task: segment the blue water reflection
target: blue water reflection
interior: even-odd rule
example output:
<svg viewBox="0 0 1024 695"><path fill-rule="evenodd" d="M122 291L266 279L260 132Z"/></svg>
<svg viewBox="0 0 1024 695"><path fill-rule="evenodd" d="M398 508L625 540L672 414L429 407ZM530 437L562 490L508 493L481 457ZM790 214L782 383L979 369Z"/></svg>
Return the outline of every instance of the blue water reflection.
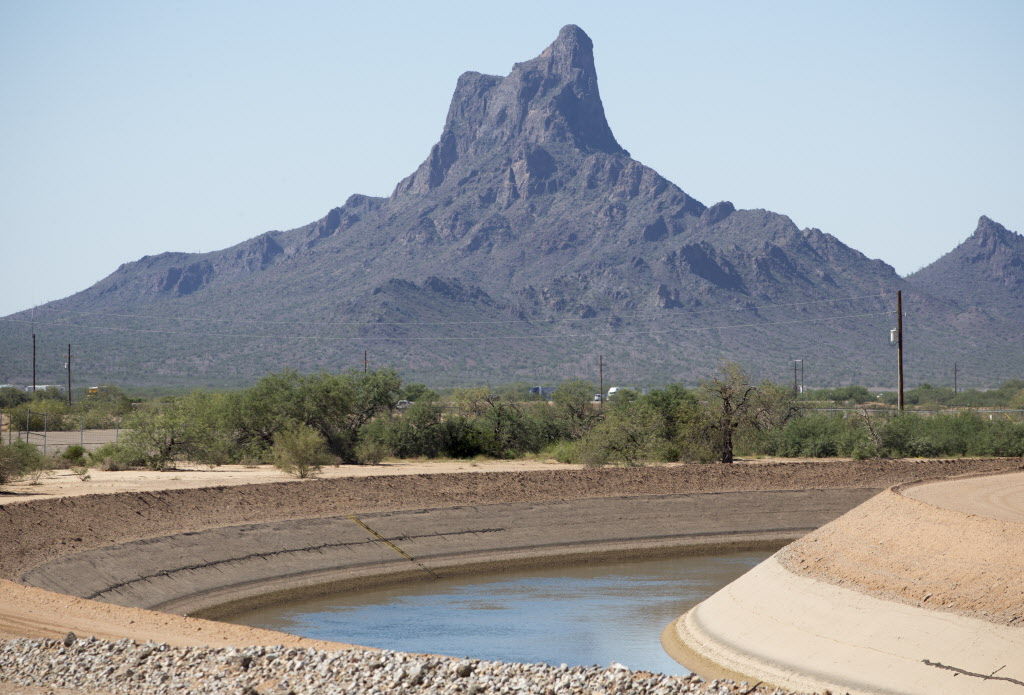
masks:
<svg viewBox="0 0 1024 695"><path fill-rule="evenodd" d="M302 636L374 646L387 649L485 659L580 665L622 663L631 668L675 674L687 672L663 652L659 634L667 623L771 554L767 551L578 566L437 580L278 605L234 617L231 622L279 630Z"/></svg>

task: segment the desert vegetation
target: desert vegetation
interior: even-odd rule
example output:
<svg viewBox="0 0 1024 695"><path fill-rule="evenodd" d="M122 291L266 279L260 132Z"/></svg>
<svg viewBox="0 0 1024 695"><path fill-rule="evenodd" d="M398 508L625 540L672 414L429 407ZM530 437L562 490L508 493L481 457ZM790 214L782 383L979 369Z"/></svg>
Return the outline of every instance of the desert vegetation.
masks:
<svg viewBox="0 0 1024 695"><path fill-rule="evenodd" d="M229 463L271 463L299 477L314 476L321 467L337 463L372 464L387 458L496 458L541 457L588 465L637 465L657 461L732 462L736 456L847 457L1024 456L1024 421L966 408L956 412L897 412L880 397L857 385L795 395L792 389L768 382L754 383L738 365L728 364L696 389L674 384L644 393L623 388L605 403L594 402L595 385L585 381L567 381L557 386L547 401L523 385L453 389L440 394L421 384L404 384L395 371L304 374L289 371L268 375L248 389L229 392L200 391L156 399L128 408L113 390L107 399L92 406L101 412L122 413L124 433L120 441L90 452L66 451L60 464L76 469L144 467L161 470L182 459L212 466ZM958 401L1009 406L1024 401L1024 382L1016 381L993 391L953 394L926 385L908 392L908 402L945 405ZM0 463L7 479L44 466L21 444L0 451ZM34 399L31 404L59 402L55 399Z"/></svg>
<svg viewBox="0 0 1024 695"><path fill-rule="evenodd" d="M68 404L66 393L54 388L41 389L33 393L27 393L20 389L8 387L0 388L0 411L10 419L10 425L14 430L49 431L67 431L85 429L114 428L133 408L133 401L120 389L114 386L98 387L95 393L80 394L73 404Z"/></svg>

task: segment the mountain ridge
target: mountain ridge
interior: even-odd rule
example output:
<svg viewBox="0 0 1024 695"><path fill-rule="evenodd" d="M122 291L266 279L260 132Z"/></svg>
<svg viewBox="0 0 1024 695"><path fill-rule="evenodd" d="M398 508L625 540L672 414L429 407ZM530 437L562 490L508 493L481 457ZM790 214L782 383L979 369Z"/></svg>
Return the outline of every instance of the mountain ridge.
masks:
<svg viewBox="0 0 1024 695"><path fill-rule="evenodd" d="M743 210L726 201L707 206L628 154L608 126L598 87L591 40L579 27L568 24L538 56L515 65L505 77L466 72L457 81L441 134L423 162L384 198L355 194L319 219L291 230L266 232L222 250L199 254L164 253L126 264L88 289L41 307L56 336L86 343L97 375L127 376L134 370L154 380L220 373L231 383L287 366L304 369L337 368L360 346L372 345L380 359L414 372L447 372L449 379L569 377L580 369L581 356L603 351L636 363L629 378L639 382L705 376L720 359L736 359L770 375L796 355L814 353L833 379L883 380L887 370L888 295L899 289L919 292L917 308L935 327L921 332L931 362L952 339L977 354L979 340L957 338L956 330L979 330L995 320L911 279L816 228L799 229L789 217L766 210ZM733 324L747 329L747 335L723 337ZM15 340L11 322L5 324L5 343ZM864 355L851 361L842 351ZM80 316L97 317L88 326Z"/></svg>

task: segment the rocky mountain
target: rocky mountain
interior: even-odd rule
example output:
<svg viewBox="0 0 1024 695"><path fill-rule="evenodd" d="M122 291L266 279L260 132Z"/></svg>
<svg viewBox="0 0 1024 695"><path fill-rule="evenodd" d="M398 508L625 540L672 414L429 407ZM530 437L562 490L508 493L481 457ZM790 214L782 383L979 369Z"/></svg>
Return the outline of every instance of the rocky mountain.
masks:
<svg viewBox="0 0 1024 695"><path fill-rule="evenodd" d="M24 345L33 325L50 343L80 345L79 373L91 379L141 383L242 383L279 368L341 369L361 363L364 348L377 366L385 363L432 384L557 380L593 376L597 354L607 356L612 381L639 385L704 377L723 359L739 360L764 377L786 378L792 359L801 357L819 382L889 383L894 362L887 341L895 289L906 288L921 322L916 337L922 373L939 373L951 343L980 355L985 349L970 335L996 319L932 288L924 270L906 283L883 261L872 260L818 229L800 229L786 216L763 210L737 210L729 201L707 206L629 155L614 138L600 98L591 39L571 24L537 57L515 65L506 77L468 72L459 77L440 138L423 163L386 198L355 195L314 223L288 231L271 231L225 250L203 254L167 253L130 263L79 294L0 321L1 380L25 381ZM1004 370L1016 363L992 359Z"/></svg>
<svg viewBox="0 0 1024 695"><path fill-rule="evenodd" d="M934 262L907 277L913 284L929 294L946 299L964 312L986 306L1024 326L1024 236L1009 229L983 215L973 234L957 247Z"/></svg>

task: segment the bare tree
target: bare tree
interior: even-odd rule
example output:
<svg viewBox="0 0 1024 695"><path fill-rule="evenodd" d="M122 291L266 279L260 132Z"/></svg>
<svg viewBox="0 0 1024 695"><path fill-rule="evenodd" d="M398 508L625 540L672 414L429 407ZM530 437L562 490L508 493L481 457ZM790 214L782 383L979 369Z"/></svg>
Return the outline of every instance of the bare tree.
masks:
<svg viewBox="0 0 1024 695"><path fill-rule="evenodd" d="M751 431L766 431L780 427L799 412L792 395L787 390L767 382L757 386L751 384L749 378L738 364L727 361L720 369L719 375L702 385L700 393L705 412L704 432L721 463L730 463L734 461L734 442L738 432L745 429Z"/></svg>

